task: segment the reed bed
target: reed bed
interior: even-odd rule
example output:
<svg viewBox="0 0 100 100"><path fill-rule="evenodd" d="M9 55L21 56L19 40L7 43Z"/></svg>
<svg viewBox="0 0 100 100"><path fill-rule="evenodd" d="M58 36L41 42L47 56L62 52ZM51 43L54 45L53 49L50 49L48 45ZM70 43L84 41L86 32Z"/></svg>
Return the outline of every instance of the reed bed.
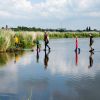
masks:
<svg viewBox="0 0 100 100"><path fill-rule="evenodd" d="M18 32L16 33L14 31L10 30L0 30L0 52L4 52L15 49L16 48L15 45L15 37L14 39L15 33L17 37L18 37L19 41L19 47L20 49L27 48L32 48L34 45L33 40L35 39L35 35L31 34L33 33L30 33L26 32L28 33Z"/></svg>
<svg viewBox="0 0 100 100"><path fill-rule="evenodd" d="M30 49L34 47L36 45L35 43L37 42L34 42L38 39L39 41L40 39L43 40L44 32L31 32L21 31L15 32L11 30L4 30L4 29L2 30L1 28L0 33L0 52L5 52L10 50L14 50L12 49L16 48L15 45L15 38L14 40L15 33L16 35L19 39L19 48L21 49L25 48L26 50L26 48ZM52 38L75 38L77 36L79 38L87 38L89 37L89 33L91 32L48 32L49 37ZM98 32L92 32L93 37L100 37L100 33Z"/></svg>

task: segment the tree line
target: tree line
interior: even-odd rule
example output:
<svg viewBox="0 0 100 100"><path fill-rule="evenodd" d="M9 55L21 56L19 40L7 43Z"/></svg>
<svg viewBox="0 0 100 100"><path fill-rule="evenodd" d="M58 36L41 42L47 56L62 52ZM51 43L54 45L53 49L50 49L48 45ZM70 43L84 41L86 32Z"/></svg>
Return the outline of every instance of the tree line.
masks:
<svg viewBox="0 0 100 100"><path fill-rule="evenodd" d="M49 28L44 28L46 29L42 28L30 27L23 26L19 26L15 28L16 27L13 27L9 28L12 29L14 31L38 31L42 32L46 31L55 32L80 32L87 31L85 32L93 31L100 32L100 30L95 29L91 29L91 27L89 26L85 28L87 29L79 30L81 29L73 30L68 30L65 28L59 28L55 29ZM6 27L2 27L2 29L9 29L7 24Z"/></svg>

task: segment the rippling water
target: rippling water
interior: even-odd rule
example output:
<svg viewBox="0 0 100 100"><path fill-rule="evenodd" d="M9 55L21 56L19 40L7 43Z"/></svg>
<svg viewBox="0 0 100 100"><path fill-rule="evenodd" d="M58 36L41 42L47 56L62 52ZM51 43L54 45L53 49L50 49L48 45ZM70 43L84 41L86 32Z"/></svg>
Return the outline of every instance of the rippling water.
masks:
<svg viewBox="0 0 100 100"><path fill-rule="evenodd" d="M75 39L56 39L50 40L50 42L51 52L47 52L45 53L42 49L40 53L38 55L36 51L32 52L30 52L20 53L18 52L14 54L0 54L0 99L3 100L99 100L100 96L100 49L99 42L100 44L100 39L98 38L99 39L94 39L94 46L95 50L94 54L89 53L89 39L79 39L79 46L81 50L80 54L74 52L75 44ZM45 48L44 47L42 42L41 41L42 47L41 49Z"/></svg>

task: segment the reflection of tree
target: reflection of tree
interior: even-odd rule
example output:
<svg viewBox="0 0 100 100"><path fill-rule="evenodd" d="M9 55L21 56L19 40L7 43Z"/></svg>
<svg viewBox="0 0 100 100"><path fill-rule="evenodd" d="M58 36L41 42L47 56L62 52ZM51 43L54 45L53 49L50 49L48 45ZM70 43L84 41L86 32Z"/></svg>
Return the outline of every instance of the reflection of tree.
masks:
<svg viewBox="0 0 100 100"><path fill-rule="evenodd" d="M47 69L49 59L49 55L50 51L46 52L45 50L45 54L44 61L45 69Z"/></svg>
<svg viewBox="0 0 100 100"><path fill-rule="evenodd" d="M7 57L4 53L0 53L0 66L1 66L5 65L7 61Z"/></svg>
<svg viewBox="0 0 100 100"><path fill-rule="evenodd" d="M90 53L89 60L89 64L88 68L91 68L93 65L93 54L95 53L91 52Z"/></svg>

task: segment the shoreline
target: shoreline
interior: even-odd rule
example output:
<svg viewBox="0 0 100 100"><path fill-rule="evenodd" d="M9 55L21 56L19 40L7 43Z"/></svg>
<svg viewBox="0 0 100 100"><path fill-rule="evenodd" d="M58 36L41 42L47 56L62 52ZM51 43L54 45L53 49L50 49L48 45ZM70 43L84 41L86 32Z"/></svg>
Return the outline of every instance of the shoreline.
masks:
<svg viewBox="0 0 100 100"><path fill-rule="evenodd" d="M45 40L43 39L44 37L44 32L36 32L30 31L32 32L26 31L28 32L24 31L17 32L10 30L0 30L0 52L8 52L23 51L25 49L30 49L30 51L34 51L34 47L36 46L36 41L37 39L41 40ZM69 38L75 38L77 36L79 38L89 38L89 35L91 32L47 32L49 36L50 39L54 39ZM19 44L20 42L21 46L18 46L20 47L16 49L15 44L14 35L16 34L19 39ZM100 38L100 32L92 32L92 34L94 38Z"/></svg>

